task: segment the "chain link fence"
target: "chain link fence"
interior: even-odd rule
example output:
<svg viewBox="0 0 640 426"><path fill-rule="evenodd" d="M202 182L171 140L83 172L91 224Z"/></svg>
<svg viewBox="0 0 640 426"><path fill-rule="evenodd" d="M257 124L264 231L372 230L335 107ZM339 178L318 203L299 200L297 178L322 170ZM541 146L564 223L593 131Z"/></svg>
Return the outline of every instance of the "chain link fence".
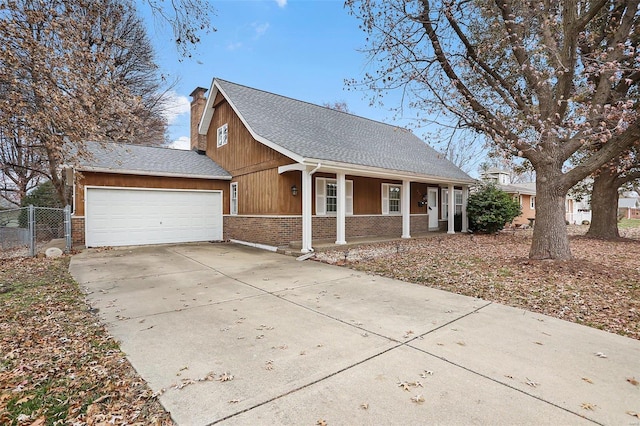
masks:
<svg viewBox="0 0 640 426"><path fill-rule="evenodd" d="M35 256L50 247L57 247L67 253L71 250L71 230L70 207L60 208L53 208L28 206L21 208L0 211L0 258Z"/></svg>

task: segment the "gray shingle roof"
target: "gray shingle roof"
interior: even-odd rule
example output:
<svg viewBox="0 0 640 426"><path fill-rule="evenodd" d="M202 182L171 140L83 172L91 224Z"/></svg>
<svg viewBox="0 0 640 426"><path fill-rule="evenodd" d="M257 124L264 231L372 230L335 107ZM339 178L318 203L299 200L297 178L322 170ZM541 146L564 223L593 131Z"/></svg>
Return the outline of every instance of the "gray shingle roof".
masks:
<svg viewBox="0 0 640 426"><path fill-rule="evenodd" d="M171 175L190 177L217 178L229 179L231 175L225 170L205 155L201 155L194 151L179 150L175 149L109 142L92 142L85 142L85 146L89 156L79 159L80 169L90 168L118 172L140 172L146 174Z"/></svg>
<svg viewBox="0 0 640 426"><path fill-rule="evenodd" d="M339 111L217 79L215 81L252 130L258 135L283 148L306 159L325 160L397 171L416 173L461 181L474 181L472 178L408 130Z"/></svg>

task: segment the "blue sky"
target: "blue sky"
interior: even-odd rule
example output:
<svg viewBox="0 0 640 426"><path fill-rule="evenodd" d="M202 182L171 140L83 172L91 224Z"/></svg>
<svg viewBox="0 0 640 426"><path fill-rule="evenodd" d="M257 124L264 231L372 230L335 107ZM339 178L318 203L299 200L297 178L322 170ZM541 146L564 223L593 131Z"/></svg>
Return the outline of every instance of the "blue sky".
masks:
<svg viewBox="0 0 640 426"><path fill-rule="evenodd" d="M397 99L387 99L385 107L370 107L366 92L346 90L344 79L360 79L367 68L368 57L357 49L364 49L366 35L359 27L359 21L349 14L341 0L227 0L213 2L218 13L213 22L218 31L205 35L193 53L193 57L181 60L171 38L171 29L146 16L149 32L152 37L161 71L171 80L177 78L169 131L175 147L188 147L189 125L188 104L190 99L188 95L196 86L209 87L213 78L217 77L263 90L318 104L345 101L353 114L381 121L392 122L393 113L388 110L397 105Z"/></svg>

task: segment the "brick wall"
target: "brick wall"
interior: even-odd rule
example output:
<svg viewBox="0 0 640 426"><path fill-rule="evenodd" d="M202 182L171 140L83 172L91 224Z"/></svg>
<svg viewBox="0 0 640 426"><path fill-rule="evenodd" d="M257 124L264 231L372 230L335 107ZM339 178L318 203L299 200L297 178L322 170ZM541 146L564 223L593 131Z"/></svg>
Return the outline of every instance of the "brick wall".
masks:
<svg viewBox="0 0 640 426"><path fill-rule="evenodd" d="M224 239L233 239L275 246L283 246L302 239L302 216L269 216L224 216ZM357 237L379 236L388 237L400 237L402 233L402 217L386 215L364 215L362 216L347 216L345 222L346 239ZM313 240L336 240L336 217L326 216L312 216L312 223ZM428 216L411 216L411 232L418 234L428 232Z"/></svg>
<svg viewBox="0 0 640 426"><path fill-rule="evenodd" d="M223 230L225 239L232 239L274 246L282 246L287 245L292 241L297 241L302 239L302 220L301 216L275 216L271 217L265 216L258 217L250 216L235 216L225 215L223 221Z"/></svg>
<svg viewBox="0 0 640 426"><path fill-rule="evenodd" d="M72 217L71 221L72 241L72 246L85 246L85 221L84 217Z"/></svg>

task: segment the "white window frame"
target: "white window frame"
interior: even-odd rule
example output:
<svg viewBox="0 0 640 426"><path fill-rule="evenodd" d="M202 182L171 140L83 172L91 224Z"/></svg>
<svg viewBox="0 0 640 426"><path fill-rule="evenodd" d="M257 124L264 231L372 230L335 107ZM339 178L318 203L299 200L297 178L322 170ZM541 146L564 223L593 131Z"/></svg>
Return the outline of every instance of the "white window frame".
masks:
<svg viewBox="0 0 640 426"><path fill-rule="evenodd" d="M382 215L402 215L402 185L394 184L382 183L382 197L381 195L382 202ZM398 211L391 211L390 207L391 193L392 188L397 189L398 193Z"/></svg>
<svg viewBox="0 0 640 426"><path fill-rule="evenodd" d="M338 212L326 212L326 200L327 186L330 184L337 184L337 180L329 178L317 177L316 180L316 215L321 216L336 216ZM345 180L345 196L346 202L345 215L353 215L353 180Z"/></svg>
<svg viewBox="0 0 640 426"><path fill-rule="evenodd" d="M530 198L530 208L531 210L535 210L535 196L531 195Z"/></svg>
<svg viewBox="0 0 640 426"><path fill-rule="evenodd" d="M238 183L233 181L230 185L230 215L237 215L238 213Z"/></svg>
<svg viewBox="0 0 640 426"><path fill-rule="evenodd" d="M454 189L454 214L462 214L463 200L463 191L460 189ZM448 214L449 208L448 204L449 202L448 193L448 189L442 188L442 202L441 206L442 220L448 219Z"/></svg>
<svg viewBox="0 0 640 426"><path fill-rule="evenodd" d="M228 124L226 123L217 128L217 146L218 148L223 146L227 144L228 142Z"/></svg>

